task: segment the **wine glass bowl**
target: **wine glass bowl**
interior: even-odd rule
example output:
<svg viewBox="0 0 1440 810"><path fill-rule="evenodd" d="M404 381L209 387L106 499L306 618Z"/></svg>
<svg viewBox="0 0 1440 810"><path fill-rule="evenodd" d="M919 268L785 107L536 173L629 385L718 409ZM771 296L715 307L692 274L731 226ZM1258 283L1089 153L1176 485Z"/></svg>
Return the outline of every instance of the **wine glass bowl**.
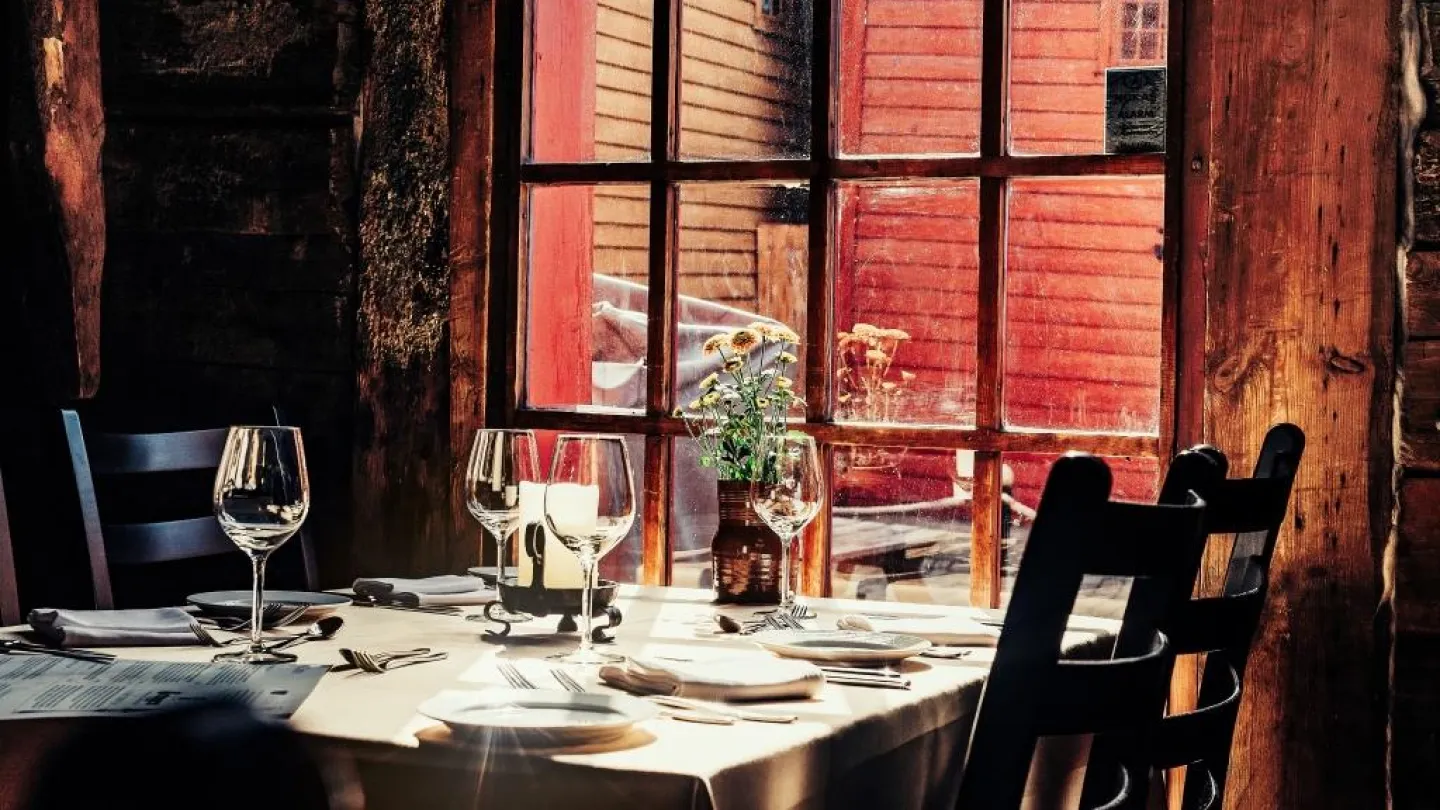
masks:
<svg viewBox="0 0 1440 810"><path fill-rule="evenodd" d="M790 609L795 603L791 565L791 544L820 511L825 499L825 487L818 452L812 438L799 432L765 437L759 448L763 460L758 478L752 481L750 495L751 504L757 515L781 538L781 608Z"/></svg>
<svg viewBox="0 0 1440 810"><path fill-rule="evenodd" d="M581 637L578 650L561 657L568 664L601 664L620 659L594 650L592 640L593 594L597 562L624 539L634 522L636 506L629 455L623 437L598 435L561 435L555 446L549 481L544 494L544 517L546 526L579 561L582 575Z"/></svg>
<svg viewBox="0 0 1440 810"><path fill-rule="evenodd" d="M497 553L496 576L497 589L506 582L507 550L508 538L522 526L521 491L523 484L539 484L541 480L536 439L532 431L486 429L477 431L466 472L466 503L468 511L495 540ZM523 621L527 615L506 612L504 618Z"/></svg>
<svg viewBox="0 0 1440 810"><path fill-rule="evenodd" d="M223 532L252 562L252 599L249 643L243 651L218 655L216 659L259 664L295 661L295 655L267 650L261 640L265 566L269 556L299 530L310 510L310 492L302 437L298 428L273 426L259 427L236 426L228 431L213 490L214 512Z"/></svg>

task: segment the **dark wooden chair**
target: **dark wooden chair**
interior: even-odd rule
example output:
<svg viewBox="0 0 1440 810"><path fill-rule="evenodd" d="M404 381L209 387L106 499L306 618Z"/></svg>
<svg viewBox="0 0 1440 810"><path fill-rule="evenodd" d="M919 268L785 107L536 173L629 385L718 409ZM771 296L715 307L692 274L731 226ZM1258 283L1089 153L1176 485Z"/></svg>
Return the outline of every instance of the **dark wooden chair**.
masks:
<svg viewBox="0 0 1440 810"><path fill-rule="evenodd" d="M1203 548L1203 501L1188 492L1182 503L1154 505L1110 501L1112 479L1107 465L1093 456L1073 454L1057 460L1050 472L1018 571L991 671L980 700L960 787L961 810L1013 810L1020 806L1035 749L1040 737L1087 734L1136 734L1153 725L1163 714L1174 657L1160 626L1164 625L1173 581L1195 571ZM1160 587L1132 594L1114 657L1108 660L1061 660L1062 637L1083 576L1090 574L1154 580ZM1116 761L1100 762L1092 755L1088 770L1103 774L1109 793L1102 800L1085 796L1085 808L1115 808L1146 792L1147 784ZM1119 642L1145 641L1140 653L1119 655Z"/></svg>
<svg viewBox="0 0 1440 810"><path fill-rule="evenodd" d="M1174 604L1163 628L1177 655L1206 654L1197 709L1166 716L1141 742L1130 759L1133 771L1148 766L1159 769L1186 768L1184 808L1198 808L1222 802L1233 735L1243 688L1244 671L1266 598L1269 567L1288 506L1306 441L1303 432L1295 425L1279 424L1268 431L1251 478L1227 479L1227 458L1213 447L1202 446L1177 456L1161 496L1174 498L1181 486L1200 492L1207 505L1203 525L1208 540L1234 535L1224 586L1219 596L1195 598L1193 577L1171 594ZM1201 456L1210 462L1214 472L1210 481L1196 481L1192 475L1182 474L1183 481L1169 481L1178 468Z"/></svg>
<svg viewBox="0 0 1440 810"><path fill-rule="evenodd" d="M95 478L126 477L190 471L214 470L219 467L227 429L215 429L149 434L84 433L77 412L64 410L62 419L78 494L91 571L95 606L106 610L115 604L111 573L113 567L135 567L239 552L211 514L183 519L114 523L102 522ZM315 563L310 543L303 530L289 542L300 546L302 575L306 589L315 589Z"/></svg>
<svg viewBox="0 0 1440 810"><path fill-rule="evenodd" d="M13 544L4 489L3 477L0 477L0 625L13 625L21 622L18 594L18 587L13 550Z"/></svg>

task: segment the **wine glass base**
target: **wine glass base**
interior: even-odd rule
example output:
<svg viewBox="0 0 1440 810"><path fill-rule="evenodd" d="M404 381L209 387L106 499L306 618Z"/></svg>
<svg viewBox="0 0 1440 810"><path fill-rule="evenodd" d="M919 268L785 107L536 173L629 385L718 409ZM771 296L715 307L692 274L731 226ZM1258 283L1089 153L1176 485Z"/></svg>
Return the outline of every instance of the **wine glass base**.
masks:
<svg viewBox="0 0 1440 810"><path fill-rule="evenodd" d="M547 660L552 660L563 663L589 666L613 663L621 663L625 661L625 656L621 655L600 652L594 649L586 650L578 649L568 653L563 653L547 656Z"/></svg>
<svg viewBox="0 0 1440 810"><path fill-rule="evenodd" d="M264 650L260 651L246 650L235 652L217 654L212 660L216 662L228 662L262 665L266 664L293 663L298 659L294 654Z"/></svg>

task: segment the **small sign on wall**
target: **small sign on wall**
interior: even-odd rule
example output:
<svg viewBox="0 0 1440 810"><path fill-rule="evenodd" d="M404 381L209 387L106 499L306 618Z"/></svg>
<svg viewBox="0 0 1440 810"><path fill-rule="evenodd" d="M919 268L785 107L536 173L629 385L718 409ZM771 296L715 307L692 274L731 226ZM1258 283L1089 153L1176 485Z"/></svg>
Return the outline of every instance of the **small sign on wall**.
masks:
<svg viewBox="0 0 1440 810"><path fill-rule="evenodd" d="M1165 148L1166 67L1123 67L1106 69L1106 97L1105 152L1113 154L1156 152L1163 152Z"/></svg>

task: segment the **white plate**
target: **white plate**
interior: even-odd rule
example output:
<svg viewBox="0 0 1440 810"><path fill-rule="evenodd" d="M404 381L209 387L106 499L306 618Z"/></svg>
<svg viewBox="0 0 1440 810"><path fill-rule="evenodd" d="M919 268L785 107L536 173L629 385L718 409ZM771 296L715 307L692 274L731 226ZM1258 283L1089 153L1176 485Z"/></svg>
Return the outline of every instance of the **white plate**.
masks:
<svg viewBox="0 0 1440 810"><path fill-rule="evenodd" d="M889 633L846 630L823 631L818 630L761 632L751 637L755 643L782 656L815 661L829 661L859 663L871 663L900 661L920 654L932 646L929 641L914 636Z"/></svg>
<svg viewBox="0 0 1440 810"><path fill-rule="evenodd" d="M333 612L340 607L351 603L348 597L330 593L302 591L274 590L267 589L263 593L264 603L279 603L310 606L296 621L313 620ZM197 607L207 615L249 618L253 596L250 590L236 590L198 593L185 597L188 603Z"/></svg>
<svg viewBox="0 0 1440 810"><path fill-rule="evenodd" d="M416 709L422 715L442 722L458 735L488 735L493 743L513 738L517 742L537 742L555 745L570 745L606 741L621 736L635 724L656 717L659 711L653 704L624 695L581 694L562 691L505 689L496 688L475 691L445 690L423 703Z"/></svg>

